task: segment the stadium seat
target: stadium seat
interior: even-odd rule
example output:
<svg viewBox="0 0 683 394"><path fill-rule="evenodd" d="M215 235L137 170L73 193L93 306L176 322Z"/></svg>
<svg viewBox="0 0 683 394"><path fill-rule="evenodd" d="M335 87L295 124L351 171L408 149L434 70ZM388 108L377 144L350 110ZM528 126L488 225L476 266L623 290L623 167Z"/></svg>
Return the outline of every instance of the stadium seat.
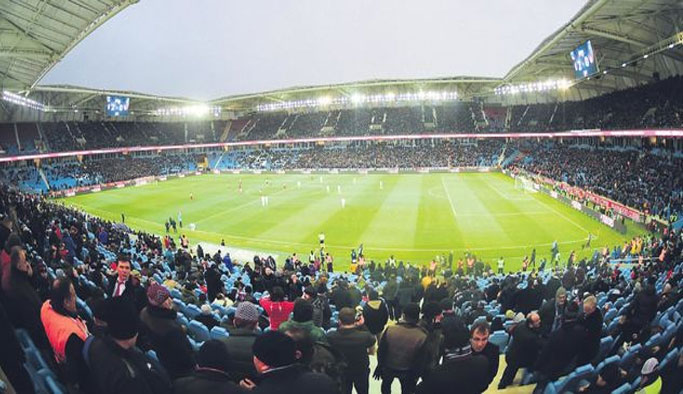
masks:
<svg viewBox="0 0 683 394"><path fill-rule="evenodd" d="M594 359L593 358L594 362L598 362L600 360L604 359L606 355L610 352L614 343L614 339L610 336L606 336L602 338L601 337L598 353Z"/></svg>
<svg viewBox="0 0 683 394"><path fill-rule="evenodd" d="M628 394L632 392L631 389L631 385L628 383L624 383L624 384L616 389L617 390L612 391L612 394Z"/></svg>
<svg viewBox="0 0 683 394"><path fill-rule="evenodd" d="M618 364L619 363L621 359L618 355L614 355L605 359L598 364L595 370L596 373L600 373L604 367L605 368L608 365L614 364Z"/></svg>
<svg viewBox="0 0 683 394"><path fill-rule="evenodd" d="M200 342L204 342L212 339L209 331L205 325L198 321L192 320L189 324L188 329L190 333L195 340Z"/></svg>
<svg viewBox="0 0 683 394"><path fill-rule="evenodd" d="M644 346L647 348L652 348L652 347L661 345L662 340L664 339L660 333L657 333L648 339Z"/></svg>
<svg viewBox="0 0 683 394"><path fill-rule="evenodd" d="M216 326L211 329L210 334L211 339L224 339L228 337L229 337L229 333L225 328L217 326Z"/></svg>
<svg viewBox="0 0 683 394"><path fill-rule="evenodd" d="M198 351L203 344L203 342L199 342L194 340L191 336L188 335L187 337L192 347L195 351Z"/></svg>
<svg viewBox="0 0 683 394"><path fill-rule="evenodd" d="M187 317L191 319L201 314L201 312L200 308L193 304L188 304L185 308L183 312Z"/></svg>
<svg viewBox="0 0 683 394"><path fill-rule="evenodd" d="M612 308L605 314L604 319L605 322L610 322L616 317L618 312L617 309L613 308Z"/></svg>
<svg viewBox="0 0 683 394"><path fill-rule="evenodd" d="M642 348L642 344L637 344L630 347L622 356L620 362L620 367L623 369L628 369L632 364L635 358Z"/></svg>
<svg viewBox="0 0 683 394"><path fill-rule="evenodd" d="M594 369L592 365L586 364L578 367L572 372L564 378L554 383L556 392L559 393L573 392L576 391L578 385L581 380L588 379L593 375Z"/></svg>
<svg viewBox="0 0 683 394"><path fill-rule="evenodd" d="M155 351L153 350L148 350L146 353L148 357L149 357L154 360L159 361L158 357Z"/></svg>
<svg viewBox="0 0 683 394"><path fill-rule="evenodd" d="M187 327L189 326L189 320L182 314L181 313L177 313L176 320L178 323Z"/></svg>
<svg viewBox="0 0 683 394"><path fill-rule="evenodd" d="M507 347L509 338L509 334L502 330L499 330L494 332L490 335L489 340L493 344L498 346L501 354L504 353Z"/></svg>

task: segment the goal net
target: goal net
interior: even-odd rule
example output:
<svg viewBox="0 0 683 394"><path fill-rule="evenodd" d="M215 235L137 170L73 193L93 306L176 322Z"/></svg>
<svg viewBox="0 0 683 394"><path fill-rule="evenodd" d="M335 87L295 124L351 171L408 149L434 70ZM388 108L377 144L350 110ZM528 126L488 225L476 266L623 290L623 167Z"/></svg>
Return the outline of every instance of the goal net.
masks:
<svg viewBox="0 0 683 394"><path fill-rule="evenodd" d="M515 177L515 189L521 190L525 192L532 193L537 193L538 190L535 188L536 184L530 179L524 176L519 176Z"/></svg>

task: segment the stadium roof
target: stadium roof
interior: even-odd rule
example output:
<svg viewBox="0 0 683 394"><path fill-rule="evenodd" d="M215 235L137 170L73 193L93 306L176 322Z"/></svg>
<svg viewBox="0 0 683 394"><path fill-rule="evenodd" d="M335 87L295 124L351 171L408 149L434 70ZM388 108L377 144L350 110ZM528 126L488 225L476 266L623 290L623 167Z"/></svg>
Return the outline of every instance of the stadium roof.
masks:
<svg viewBox="0 0 683 394"><path fill-rule="evenodd" d="M650 82L656 72L661 78L683 73L683 0L590 0L571 20L547 38L524 60L500 78L466 77L408 80L378 80L319 86L308 86L217 98L208 104L221 106L225 110L252 110L258 105L330 96L348 96L356 93L365 94L399 93L418 90L456 91L460 98L484 97L490 101L534 102L581 99ZM119 94L131 96L131 110L151 111L156 108L198 102L189 99L132 92L116 92L69 86L36 86L42 76L71 49L93 30L136 0L119 1L103 0L0 0L0 85L3 89L21 92L38 101L59 108L95 110L104 108L104 94ZM559 94L551 91L520 94L503 98L492 95L495 87L558 79L573 80L573 67L568 53L590 38L597 54L600 73Z"/></svg>
<svg viewBox="0 0 683 394"><path fill-rule="evenodd" d="M99 26L138 0L1 0L0 5L0 88L10 90L22 90L34 87L37 82L76 45Z"/></svg>
<svg viewBox="0 0 683 394"><path fill-rule="evenodd" d="M572 69L569 59L569 52L587 40L591 40L596 51L601 72L598 76L577 85L578 99L638 85L653 80L653 72L659 72L661 78L683 73L683 52L680 45L683 41L683 0L590 0L568 23L544 40L524 61L512 68L504 78L505 82L530 81L551 77L564 76L572 79Z"/></svg>

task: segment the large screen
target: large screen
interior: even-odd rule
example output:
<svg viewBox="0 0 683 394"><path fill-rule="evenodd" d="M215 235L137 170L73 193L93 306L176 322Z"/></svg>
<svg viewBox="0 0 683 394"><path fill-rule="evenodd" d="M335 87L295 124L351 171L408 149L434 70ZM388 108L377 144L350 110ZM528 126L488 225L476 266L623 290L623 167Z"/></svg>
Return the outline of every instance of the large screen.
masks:
<svg viewBox="0 0 683 394"><path fill-rule="evenodd" d="M597 73L599 71L592 45L590 39L584 43L580 45L574 50L570 54L573 64L576 78L579 79L585 78Z"/></svg>
<svg viewBox="0 0 683 394"><path fill-rule="evenodd" d="M106 96L106 114L111 117L126 116L128 115L130 101L130 97L118 96Z"/></svg>

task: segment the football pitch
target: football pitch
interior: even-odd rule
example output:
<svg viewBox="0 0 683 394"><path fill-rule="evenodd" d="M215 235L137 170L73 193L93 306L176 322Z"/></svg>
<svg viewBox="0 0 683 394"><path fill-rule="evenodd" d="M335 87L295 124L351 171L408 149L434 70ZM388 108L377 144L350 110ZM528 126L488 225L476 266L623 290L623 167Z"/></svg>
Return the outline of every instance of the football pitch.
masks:
<svg viewBox="0 0 683 394"><path fill-rule="evenodd" d="M397 260L426 264L437 255L448 255L453 250L455 262L468 251L494 266L500 256L505 257L507 270L520 268L522 258L536 248L538 260L549 257L552 242L557 239L564 262L572 249L580 256L590 256L593 250L582 250L590 232L593 248L616 245L642 231L631 223L628 234L623 235L542 193L532 193L516 188L513 180L502 173L360 174L265 174L209 174L172 179L152 184L80 195L59 200L105 219L119 221L125 212L127 226L165 235L164 222L171 216L175 221L180 211L184 227L176 235L186 234L192 242L203 241L219 245L222 239L229 246L279 255L279 263L286 255L296 252L305 261L310 251L318 248L318 233L325 232L327 250L335 257L335 268L348 269L351 250L363 244L367 260L383 261L393 254ZM261 194L268 196L268 206L262 206Z"/></svg>

